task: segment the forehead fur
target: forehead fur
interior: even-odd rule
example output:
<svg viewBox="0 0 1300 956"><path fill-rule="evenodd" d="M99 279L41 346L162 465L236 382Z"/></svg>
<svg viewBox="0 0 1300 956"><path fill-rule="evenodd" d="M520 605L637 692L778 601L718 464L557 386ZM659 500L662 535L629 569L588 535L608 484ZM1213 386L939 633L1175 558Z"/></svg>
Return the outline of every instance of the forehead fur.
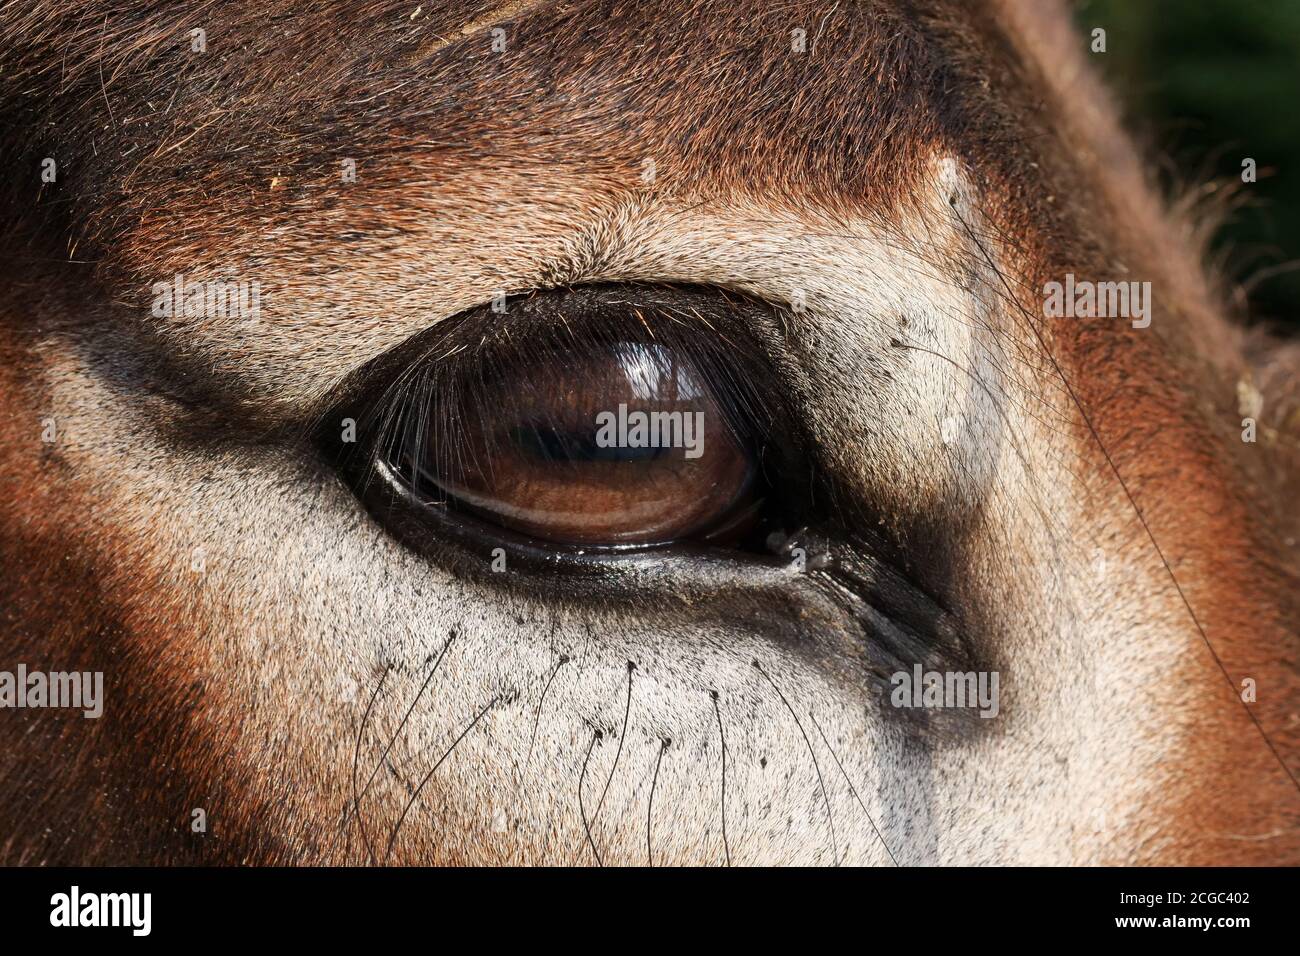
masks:
<svg viewBox="0 0 1300 956"><path fill-rule="evenodd" d="M949 2L767 5L762 3L596 2L484 5L323 2L313 4L223 3L192 9L146 1L71 12L39 2L1 27L0 116L10 137L0 148L21 171L6 212L41 258L88 261L126 322L147 321L152 286L175 276L260 279L266 325L261 330L161 328L169 356L203 353L206 334L224 336L224 377L233 383L252 370L278 383L279 397L319 395L320 386L292 376L298 356L328 354L320 332L350 337L372 356L420 327L509 290L633 277L601 268L618 243L670 235L708 214L730 243L752 243L779 215L836 235L869 226L908 242L934 201L936 159L951 156L1004 236L1016 236L1027 268L1047 250L1079 266L1101 242L1089 237L1098 217L1084 215L1072 149L1057 148L1060 105L1034 99L1037 67L1000 33L998 10ZM42 184L39 169L47 156L59 164L57 182ZM342 182L342 163L355 164L356 182Z"/></svg>
<svg viewBox="0 0 1300 956"><path fill-rule="evenodd" d="M861 212L902 202L937 149L955 153L988 178L1022 167L1037 112L1022 91L1024 66L1011 46L988 42L987 16L954 4L817 4L580 2L561 5L323 2L311 3L225 3L185 9L156 1L105 5L103 11L39 3L4 24L0 106L11 138L4 150L34 172L46 155L59 161L59 183L44 190L70 249L109 251L129 270L150 257L194 255L196 243L253 241L249 224L273 226L302 214L346 205L350 227L330 237L343 245L402 227L396 191L413 181L448 186L471 171L596 181L612 189L633 189L650 160L660 189L687 195L761 194L792 206L809 203ZM348 197L339 190L339 162L355 160L361 188ZM195 52L192 31L202 29L205 51Z"/></svg>

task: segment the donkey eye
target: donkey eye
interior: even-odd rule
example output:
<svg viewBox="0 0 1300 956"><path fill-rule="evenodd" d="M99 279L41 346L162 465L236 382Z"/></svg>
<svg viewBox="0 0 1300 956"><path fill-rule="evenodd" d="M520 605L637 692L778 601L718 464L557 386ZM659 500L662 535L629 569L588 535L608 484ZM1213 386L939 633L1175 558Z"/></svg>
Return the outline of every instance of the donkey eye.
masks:
<svg viewBox="0 0 1300 956"><path fill-rule="evenodd" d="M514 532L557 543L598 547L632 547L739 532L755 513L753 454L705 375L679 350L655 343L623 341L581 350L568 361L532 363L493 380L462 384L453 403L432 407L408 418L391 463L423 498L470 512Z"/></svg>
<svg viewBox="0 0 1300 956"><path fill-rule="evenodd" d="M685 542L766 554L769 535L794 521L791 506L804 498L796 486L809 471L776 374L754 330L775 341L778 317L774 307L711 290L658 287L595 286L544 292L511 301L504 314L481 307L441 323L356 373L337 409L342 419L355 421L357 444L332 449L361 499L390 530L420 551L446 541L480 556L510 545L535 556L598 561L602 552L625 552Z"/></svg>

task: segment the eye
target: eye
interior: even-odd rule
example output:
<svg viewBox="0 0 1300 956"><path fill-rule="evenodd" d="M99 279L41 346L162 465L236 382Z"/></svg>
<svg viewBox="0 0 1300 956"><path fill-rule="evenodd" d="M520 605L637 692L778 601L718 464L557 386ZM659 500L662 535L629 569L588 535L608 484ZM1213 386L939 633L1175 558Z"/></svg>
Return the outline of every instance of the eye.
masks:
<svg viewBox="0 0 1300 956"><path fill-rule="evenodd" d="M448 571L537 599L578 603L638 599L665 613L740 615L751 623L761 607L775 640L794 640L814 655L849 655L864 682L895 672L923 648L936 660L959 664L971 656L942 600L950 594L941 525L904 526L898 535L828 471L800 416L798 396L810 387L789 355L784 314L776 306L712 289L664 286L586 286L511 298L503 314L482 306L443 321L357 371L340 389L317 433L322 449L378 524L402 545ZM794 606L836 623L825 642L807 641L806 614L785 615ZM355 441L338 437L340 420L354 427Z"/></svg>
<svg viewBox="0 0 1300 956"><path fill-rule="evenodd" d="M460 384L455 422L435 421L439 409L409 418L394 465L423 497L445 501L515 531L556 543L602 547L630 547L742 532L755 515L755 462L746 437L705 375L682 349L645 341L620 341L579 350L562 361L535 361L485 381Z"/></svg>
<svg viewBox="0 0 1300 956"><path fill-rule="evenodd" d="M588 287L543 293L510 302L505 315L481 308L452 319L360 373L359 395L350 401L360 430L371 439L362 446L369 485L376 474L431 520L447 519L481 538L503 536L545 549L578 553L627 552L684 542L761 551L767 534L792 520L773 509L778 497L785 507L800 499L783 480L799 448L763 349L745 326L771 322L774 311L760 304L700 291L665 288Z"/></svg>

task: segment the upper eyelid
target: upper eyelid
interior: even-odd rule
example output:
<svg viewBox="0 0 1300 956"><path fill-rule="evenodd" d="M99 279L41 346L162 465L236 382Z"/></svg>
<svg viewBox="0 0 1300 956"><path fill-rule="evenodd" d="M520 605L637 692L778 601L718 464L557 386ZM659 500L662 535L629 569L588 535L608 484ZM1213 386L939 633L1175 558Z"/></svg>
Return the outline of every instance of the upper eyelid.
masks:
<svg viewBox="0 0 1300 956"><path fill-rule="evenodd" d="M418 370L496 345L523 344L534 338L545 324L567 326L583 320L594 321L590 315L604 309L655 312L671 321L693 326L696 333L716 336L718 341L744 359L773 363L780 351L782 316L779 307L715 287L608 283L520 293L506 299L504 312L494 312L491 303L482 303L418 332L350 372L319 398L308 415L313 430L329 423L341 408L373 403Z"/></svg>

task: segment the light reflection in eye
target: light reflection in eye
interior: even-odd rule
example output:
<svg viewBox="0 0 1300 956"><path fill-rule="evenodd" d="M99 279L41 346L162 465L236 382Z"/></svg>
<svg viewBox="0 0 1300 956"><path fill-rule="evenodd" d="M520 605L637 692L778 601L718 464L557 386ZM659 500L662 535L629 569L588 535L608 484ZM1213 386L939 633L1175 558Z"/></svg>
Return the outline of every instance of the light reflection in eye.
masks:
<svg viewBox="0 0 1300 956"><path fill-rule="evenodd" d="M705 387L696 377L692 367L677 362L674 355L663 346L652 343L625 342L616 344L612 350L614 360L622 365L632 398L641 401L665 401L669 400L696 401L704 395Z"/></svg>

